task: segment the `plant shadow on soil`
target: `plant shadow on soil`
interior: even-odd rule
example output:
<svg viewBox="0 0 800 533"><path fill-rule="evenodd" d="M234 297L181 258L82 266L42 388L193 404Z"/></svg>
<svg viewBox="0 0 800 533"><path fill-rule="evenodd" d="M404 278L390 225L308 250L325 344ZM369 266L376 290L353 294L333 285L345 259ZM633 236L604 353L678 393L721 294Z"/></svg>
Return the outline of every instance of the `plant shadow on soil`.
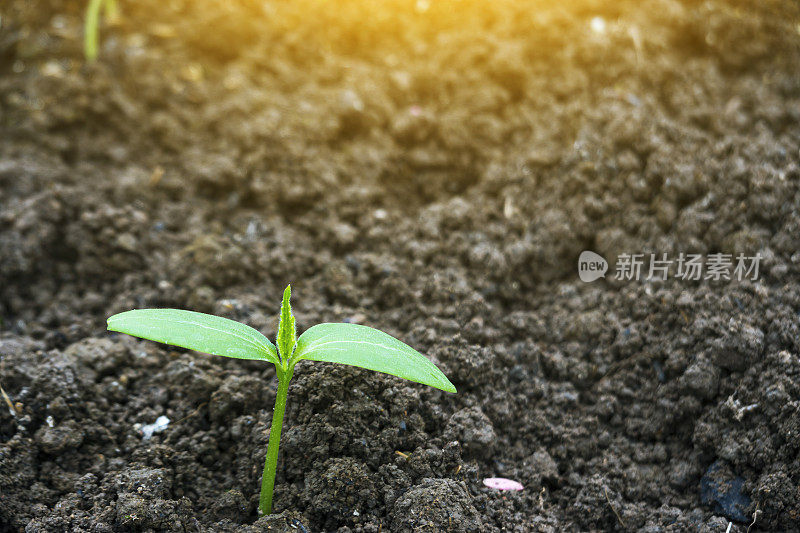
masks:
<svg viewBox="0 0 800 533"><path fill-rule="evenodd" d="M101 61L86 66L80 53L83 2L9 0L0 9L0 383L14 407L0 410L0 531L520 531L725 531L766 530L800 531L800 77L799 7L791 2L708 1L600 2L458 2L368 2L122 1L123 21L102 29ZM274 335L280 292L292 281L299 331L321 321L355 321L384 329L428 355L460 389L457 396L350 367L301 362L291 386L278 475L275 516L257 519L257 498L276 384L273 370L255 362L223 360L104 332L105 316L135 307L179 307L220 314ZM578 281L575 262L585 248L612 259L622 253L761 253L759 281ZM481 485L492 475L519 480L526 490L502 494ZM145 441L140 428L164 415L170 425Z"/></svg>

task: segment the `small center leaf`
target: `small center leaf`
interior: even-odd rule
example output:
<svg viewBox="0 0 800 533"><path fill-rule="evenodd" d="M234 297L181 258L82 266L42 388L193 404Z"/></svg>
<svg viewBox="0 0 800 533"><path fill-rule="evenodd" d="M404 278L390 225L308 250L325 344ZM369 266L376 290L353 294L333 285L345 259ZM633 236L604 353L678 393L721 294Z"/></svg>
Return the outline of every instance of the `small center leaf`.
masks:
<svg viewBox="0 0 800 533"><path fill-rule="evenodd" d="M283 361L288 361L292 355L296 344L296 332L295 319L292 314L290 302L291 290L291 285L288 285L284 292L281 307L279 324L276 341L280 355Z"/></svg>

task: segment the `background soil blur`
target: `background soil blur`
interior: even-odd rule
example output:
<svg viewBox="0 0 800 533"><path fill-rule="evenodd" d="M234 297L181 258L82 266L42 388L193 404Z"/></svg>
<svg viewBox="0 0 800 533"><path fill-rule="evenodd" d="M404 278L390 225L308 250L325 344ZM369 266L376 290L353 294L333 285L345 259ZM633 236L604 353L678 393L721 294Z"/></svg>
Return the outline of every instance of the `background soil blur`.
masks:
<svg viewBox="0 0 800 533"><path fill-rule="evenodd" d="M0 8L0 384L15 407L0 406L0 531L397 531L723 531L800 530L800 6L793 1L533 1L121 0L121 21L102 27L100 60L88 66L82 57L82 0L4 0ZM427 354L459 388L457 396L356 368L310 363L299 364L291 387L277 482L276 516L257 519L257 498L276 384L273 370L260 363L214 358L105 332L105 317L134 307L179 307L220 314L274 335L281 291L291 281L300 331L320 321L353 321L384 329ZM578 281L577 256L586 248L613 259L620 253L761 253L759 281ZM489 476L510 477L526 485L519 493L499 493L481 484ZM147 440L140 428L164 415L171 423Z"/></svg>

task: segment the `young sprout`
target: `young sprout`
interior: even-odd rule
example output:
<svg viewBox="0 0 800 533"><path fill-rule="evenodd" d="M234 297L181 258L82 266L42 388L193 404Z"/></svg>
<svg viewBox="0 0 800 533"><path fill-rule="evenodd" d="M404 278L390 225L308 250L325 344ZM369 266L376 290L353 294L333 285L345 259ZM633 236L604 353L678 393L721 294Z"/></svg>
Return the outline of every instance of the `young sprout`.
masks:
<svg viewBox="0 0 800 533"><path fill-rule="evenodd" d="M202 313L173 309L148 309L132 310L111 316L108 320L108 329L159 342L226 357L269 361L275 365L278 381L278 386L262 480L259 509L262 514L271 514L272 502L280 439L289 386L297 362L304 359L345 364L385 373L454 393L456 389L444 374L427 358L399 340L381 331L361 325L342 323L324 323L313 326L297 338L294 318L290 305L291 285L284 290L276 341L277 347L258 331L246 325L224 318Z"/></svg>
<svg viewBox="0 0 800 533"><path fill-rule="evenodd" d="M94 61L98 54L98 30L101 8L104 8L107 19L114 21L118 19L119 15L116 0L89 0L85 17L84 40L84 50L86 58L90 61Z"/></svg>

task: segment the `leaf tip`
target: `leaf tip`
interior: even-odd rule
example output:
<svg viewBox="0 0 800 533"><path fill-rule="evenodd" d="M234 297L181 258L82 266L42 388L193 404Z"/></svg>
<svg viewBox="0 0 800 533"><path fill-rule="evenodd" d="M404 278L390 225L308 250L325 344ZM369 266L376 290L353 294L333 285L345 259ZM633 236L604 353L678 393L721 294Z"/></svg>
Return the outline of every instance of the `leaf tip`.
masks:
<svg viewBox="0 0 800 533"><path fill-rule="evenodd" d="M109 316L106 321L107 325L107 330L110 331L115 331L113 321L114 323L115 319L120 315L116 314L116 315Z"/></svg>

